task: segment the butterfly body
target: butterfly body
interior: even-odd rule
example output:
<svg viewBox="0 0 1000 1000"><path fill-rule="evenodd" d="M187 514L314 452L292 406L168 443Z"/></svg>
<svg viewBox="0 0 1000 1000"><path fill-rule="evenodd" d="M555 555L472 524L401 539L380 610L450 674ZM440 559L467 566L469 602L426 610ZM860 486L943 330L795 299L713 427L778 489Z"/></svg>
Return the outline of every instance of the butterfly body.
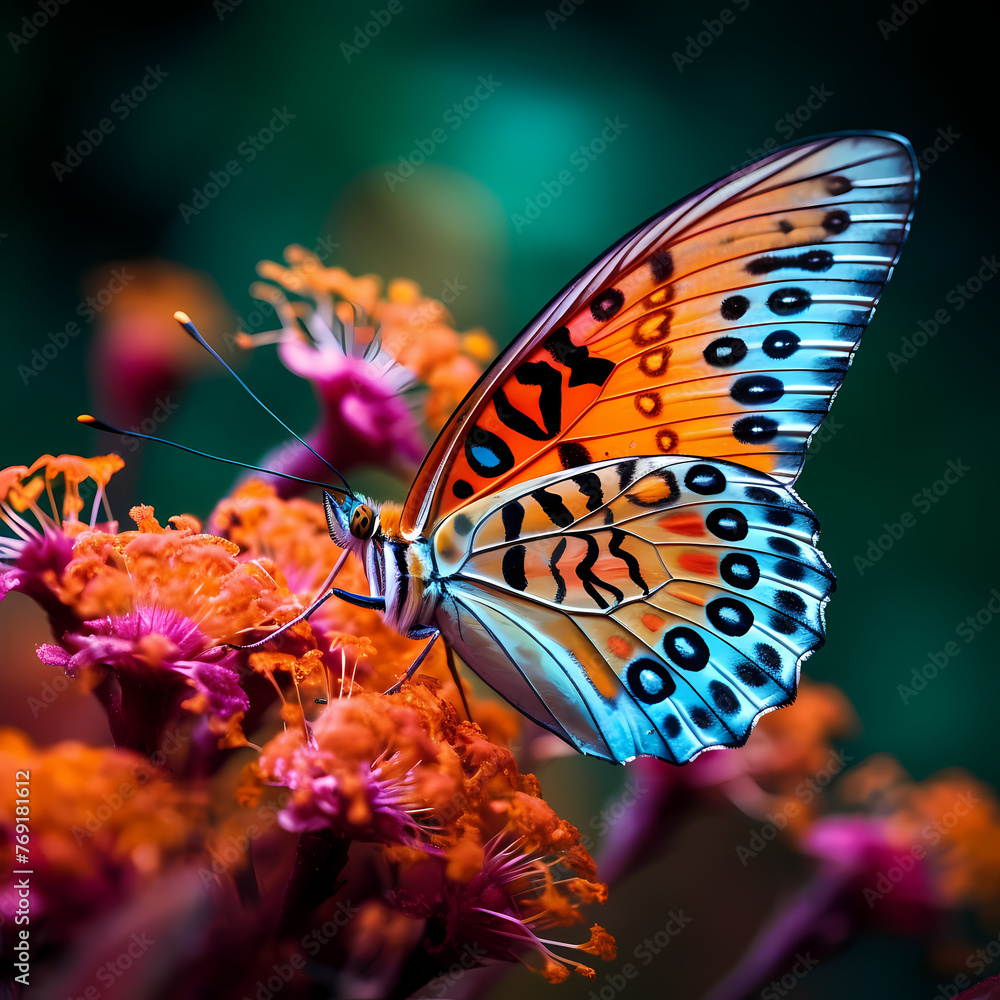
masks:
<svg viewBox="0 0 1000 1000"><path fill-rule="evenodd" d="M386 621L403 632L438 630L472 670L523 712L585 753L620 762L644 753L682 764L708 748L741 745L762 713L792 701L802 660L823 643L823 609L833 589L833 574L815 544L819 525L793 490L809 440L830 406L908 231L916 185L916 166L906 140L876 132L814 139L777 152L666 210L628 235L568 285L485 373L436 440L402 508L353 497L326 500L332 536L364 560L373 597L384 603Z"/></svg>

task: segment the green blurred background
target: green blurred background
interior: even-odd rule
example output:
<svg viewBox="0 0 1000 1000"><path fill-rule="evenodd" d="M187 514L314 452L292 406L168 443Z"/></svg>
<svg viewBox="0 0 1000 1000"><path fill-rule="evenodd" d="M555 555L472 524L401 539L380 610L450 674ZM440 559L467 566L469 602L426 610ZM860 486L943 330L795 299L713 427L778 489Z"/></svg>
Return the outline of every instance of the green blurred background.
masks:
<svg viewBox="0 0 1000 1000"><path fill-rule="evenodd" d="M2 65L7 155L0 162L8 198L0 244L6 286L3 465L29 463L42 452L102 453L115 444L72 422L78 411L102 412L86 379L89 324L36 376L23 374L35 351L76 318L87 271L110 262L159 257L211 275L248 330L276 326L247 293L258 259L277 259L288 242L335 247L326 261L352 271L415 278L431 296L459 288L451 306L459 329L482 325L505 344L575 272L636 224L764 147L843 128L896 130L910 138L925 167L912 234L869 334L798 485L824 525L822 544L841 581L828 613L829 642L807 666L811 676L841 685L857 709L863 728L847 750L857 759L879 750L895 753L917 778L954 764L1000 784L994 732L1000 696L994 673L1000 621L987 623L924 691L904 705L898 689L998 588L995 335L1000 279L966 298L957 292L997 250L993 38L986 14L943 3L729 4L733 22L708 37L723 0L682 5L562 1L478 5L438 0L393 0L399 11L373 31L371 3L173 3L169 15L73 0L31 38L7 41ZM688 827L650 874L618 889L601 920L614 930L626 956L680 904L695 918L691 928L629 987L629 996L696 996L730 966L793 871L778 848L748 875L734 860L732 842L745 836L749 821L734 814L731 829ZM160 433L228 456L254 460L282 436L226 379L209 371L182 395ZM873 938L822 964L795 988L801 998L935 995L917 945ZM141 499L163 516L186 511L204 516L232 480L226 469L160 447L143 452L136 496L113 498L119 514ZM621 771L575 757L549 763L540 775L555 808L584 827L621 780ZM316 414L310 397L268 350L258 350L242 371L293 427L308 428ZM907 510L917 522L880 560L860 573L854 559ZM115 127L70 173L52 167L106 116ZM890 355L942 309L948 317L940 332L895 370ZM234 158L242 169L197 215L180 209ZM951 459L970 469L923 513L913 496L939 480ZM123 121L109 110L120 94L142 84L151 66L161 79ZM607 117L627 127L592 162L573 155L601 133ZM526 225L526 207L565 169L575 180ZM421 146L436 146L411 176L392 190L384 175ZM269 124L277 108L288 124L249 161L245 140ZM484 77L492 90L466 118L448 111L474 94ZM523 975L500 990L548 993L539 981ZM2 608L6 628L28 603L15 597ZM5 32L38 7L5 11ZM25 669L6 642L4 671ZM566 985L560 996L586 997L591 985ZM57 734L76 735L74 716L64 716ZM383 495L405 489L372 476Z"/></svg>

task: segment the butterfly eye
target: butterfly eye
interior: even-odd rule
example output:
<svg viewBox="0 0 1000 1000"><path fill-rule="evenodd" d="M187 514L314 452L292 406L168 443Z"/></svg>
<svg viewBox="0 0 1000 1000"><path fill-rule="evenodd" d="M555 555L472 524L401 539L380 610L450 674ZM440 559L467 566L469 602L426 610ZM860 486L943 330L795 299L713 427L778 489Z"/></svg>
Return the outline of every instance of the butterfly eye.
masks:
<svg viewBox="0 0 1000 1000"><path fill-rule="evenodd" d="M361 504L355 510L351 520L351 533L356 537L362 539L367 539L372 534L372 530L374 526L374 516L373 512L369 506Z"/></svg>

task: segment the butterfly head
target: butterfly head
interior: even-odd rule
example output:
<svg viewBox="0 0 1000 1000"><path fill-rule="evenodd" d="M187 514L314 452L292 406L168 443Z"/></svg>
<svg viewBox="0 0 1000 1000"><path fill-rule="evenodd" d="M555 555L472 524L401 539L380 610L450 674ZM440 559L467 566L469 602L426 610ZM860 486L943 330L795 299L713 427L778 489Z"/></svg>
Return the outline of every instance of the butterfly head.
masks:
<svg viewBox="0 0 1000 1000"><path fill-rule="evenodd" d="M378 505L364 496L358 495L346 495L341 500L329 493L324 494L324 507L331 537L340 547L360 552L376 532L379 525Z"/></svg>

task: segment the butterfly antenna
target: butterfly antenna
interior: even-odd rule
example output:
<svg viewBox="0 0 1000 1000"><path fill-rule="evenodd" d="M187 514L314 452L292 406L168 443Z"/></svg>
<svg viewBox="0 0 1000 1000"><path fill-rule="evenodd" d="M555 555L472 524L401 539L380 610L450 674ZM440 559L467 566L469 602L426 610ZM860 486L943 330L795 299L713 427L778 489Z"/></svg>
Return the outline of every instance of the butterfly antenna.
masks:
<svg viewBox="0 0 1000 1000"><path fill-rule="evenodd" d="M343 485L349 495L354 496L353 491L339 470L315 450L312 446L296 433L269 408L205 339L197 329L186 313L182 311L176 311L174 317L186 332L201 346L206 350L231 374L248 394L281 426L333 472Z"/></svg>
<svg viewBox="0 0 1000 1000"><path fill-rule="evenodd" d="M214 455L168 440L143 433L125 430L100 420L88 414L77 416L77 421L83 424L105 432L119 434L125 437L138 438L166 445L204 458L309 485L321 487L325 490L344 493L353 496L348 489L338 486L333 486L321 482L271 470L255 465Z"/></svg>

